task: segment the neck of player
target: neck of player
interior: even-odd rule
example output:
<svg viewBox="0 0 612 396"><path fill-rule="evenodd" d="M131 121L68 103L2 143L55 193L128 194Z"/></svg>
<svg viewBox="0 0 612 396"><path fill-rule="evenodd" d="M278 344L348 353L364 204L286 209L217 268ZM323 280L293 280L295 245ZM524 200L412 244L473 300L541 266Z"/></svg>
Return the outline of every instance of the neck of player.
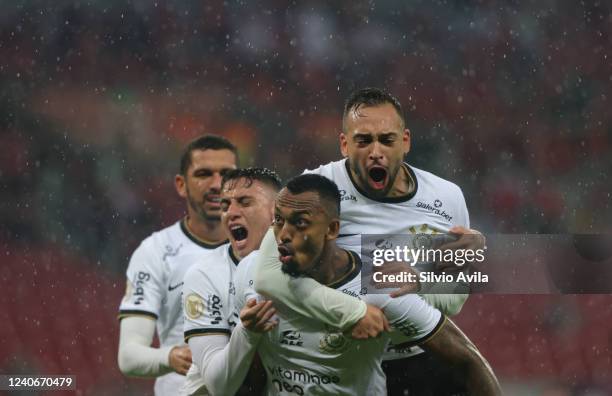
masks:
<svg viewBox="0 0 612 396"><path fill-rule="evenodd" d="M388 194L389 197L400 197L405 196L409 194L414 190L415 186L406 165L402 164L397 175L395 179L392 187Z"/></svg>
<svg viewBox="0 0 612 396"><path fill-rule="evenodd" d="M334 283L343 277L351 270L350 266L351 262L349 254L347 251L336 246L335 242L328 242L322 253L319 261L319 265L310 272L309 275L320 283L325 285L329 285Z"/></svg>

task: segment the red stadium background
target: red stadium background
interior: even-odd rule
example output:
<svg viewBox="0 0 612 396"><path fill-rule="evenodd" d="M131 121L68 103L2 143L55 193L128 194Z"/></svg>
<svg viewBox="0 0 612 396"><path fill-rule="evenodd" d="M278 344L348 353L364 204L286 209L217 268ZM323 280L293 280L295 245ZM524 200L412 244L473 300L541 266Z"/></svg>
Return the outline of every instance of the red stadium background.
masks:
<svg viewBox="0 0 612 396"><path fill-rule="evenodd" d="M183 205L172 189L181 146L203 132L223 134L239 146L242 165L268 166L288 177L310 167L338 158L337 138L343 99L356 87L382 86L401 100L414 141L407 161L459 184L465 192L473 227L488 233L576 233L611 232L612 116L609 105L612 80L612 11L605 2L555 2L447 1L317 2L287 5L283 2L107 2L31 1L6 4L0 17L0 283L0 374L75 374L80 395L152 394L152 380L125 379L116 368L117 308L125 288L124 272L131 252L144 237L183 216ZM456 320L490 362L509 395L612 395L612 295L477 295L470 298Z"/></svg>

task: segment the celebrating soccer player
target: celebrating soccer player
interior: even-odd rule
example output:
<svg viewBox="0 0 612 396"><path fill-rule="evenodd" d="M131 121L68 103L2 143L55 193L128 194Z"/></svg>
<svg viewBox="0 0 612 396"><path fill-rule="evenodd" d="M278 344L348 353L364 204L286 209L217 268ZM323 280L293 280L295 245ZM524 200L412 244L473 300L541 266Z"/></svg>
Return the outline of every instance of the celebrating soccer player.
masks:
<svg viewBox="0 0 612 396"><path fill-rule="evenodd" d="M192 359L190 350L183 340L183 324L181 304L181 293L185 273L203 252L214 249L226 242L226 237L220 222L221 213L220 192L222 176L228 171L236 168L237 154L235 146L221 136L207 135L194 140L185 148L180 161L180 172L175 178L175 184L178 195L186 200L187 216L169 227L154 233L143 241L133 253L127 271L127 289L120 306L120 335L118 361L121 372L130 376L157 377L154 389L156 395L175 395L177 390L183 384ZM156 330L160 343L159 349L151 346Z"/></svg>
<svg viewBox="0 0 612 396"><path fill-rule="evenodd" d="M428 172L409 165L402 160L410 149L410 131L406 126L400 103L395 97L379 89L367 88L355 92L347 99L343 114L343 129L340 135L340 146L344 159L327 164L308 172L322 175L334 181L340 189L342 210L340 220L339 245L350 250L359 250L361 234L392 234L453 233L460 238L452 244L453 248L476 249L484 245L483 238L474 238L475 231L469 229L469 216L461 189L456 185ZM276 246L272 238L266 238L262 247L261 261L255 281L256 290L263 295L270 296L298 312L307 312L331 325L348 330L363 314L363 308L353 299L306 278L290 281L280 271L281 264L275 256ZM462 387L456 387L452 380L431 382L423 372L440 370L440 365L433 361L418 348L403 348L400 353L390 344L388 359L403 358L418 354L408 362L404 359L395 363L387 363L390 380L400 379L402 388L416 394L422 393L421 384L428 388L434 386L449 387L449 390L439 390L438 394L451 393ZM433 290L423 298L447 315L457 314L468 297L464 294L445 294ZM363 322L352 331L355 336L369 334ZM295 290L309 290L309 293L297 294Z"/></svg>
<svg viewBox="0 0 612 396"><path fill-rule="evenodd" d="M296 280L305 276L347 295L362 299L381 308L397 333L401 343L419 344L452 370L452 374L463 379L471 395L500 395L499 384L487 363L470 341L451 321L416 294L409 294L394 298L384 294L362 294L360 271L361 261L358 253L338 247L335 242L340 232L340 211L341 193L332 181L320 175L307 174L293 178L279 194L276 201L273 229L284 273ZM346 335L341 330L312 317L302 315L279 305L278 325L262 336L257 349L267 373L267 394L386 395L386 381L381 366L382 356L390 337L388 333L376 338L357 340ZM247 300L260 298L252 286L258 261L251 255L242 261L236 272L236 308L241 307ZM296 294L302 295L305 291L297 289Z"/></svg>
<svg viewBox="0 0 612 396"><path fill-rule="evenodd" d="M261 168L248 168L229 171L224 177L221 192L222 225L231 242L202 256L186 273L183 291L184 321L184 336L192 352L193 363L187 375L187 380L181 394L234 394L238 389L251 364L254 349L244 345L256 340L233 315L234 273L241 259L257 249L273 218L274 199L281 186L280 180L274 172ZM252 308L262 315L268 313L263 322L274 312L270 303L262 302ZM229 341L232 332L234 333L231 345Z"/></svg>

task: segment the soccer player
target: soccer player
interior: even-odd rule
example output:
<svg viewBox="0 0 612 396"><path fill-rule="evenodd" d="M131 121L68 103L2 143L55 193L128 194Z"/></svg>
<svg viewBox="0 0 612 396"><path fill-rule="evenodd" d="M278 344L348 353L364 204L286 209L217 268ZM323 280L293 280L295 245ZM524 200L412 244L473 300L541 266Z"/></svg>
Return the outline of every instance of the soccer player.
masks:
<svg viewBox="0 0 612 396"><path fill-rule="evenodd" d="M234 394L241 384L236 378L243 378L250 365L253 353L241 356L236 351L227 357L223 353L224 348L229 349L230 335L237 323L237 317L233 317L234 295L235 289L232 277L240 260L258 248L273 219L274 200L281 187L281 181L275 173L263 168L234 169L224 175L221 191L222 226L230 242L215 249L202 256L186 273L183 286L184 337L192 352L193 363L187 375L187 379L181 394ZM237 329L237 334L246 334L243 329Z"/></svg>
<svg viewBox="0 0 612 396"><path fill-rule="evenodd" d="M470 228L468 212L461 189L456 185L433 174L409 165L403 160L410 149L410 131L406 126L399 100L389 94L373 87L355 91L347 100L343 114L343 130L340 136L340 149L345 158L306 172L322 175L334 181L340 189L342 210L340 219L339 246L359 251L360 234L424 234L454 233L460 238L450 245L439 248L477 249L485 245L482 236ZM316 284L312 279L304 278L290 280L279 271L281 264L274 255L275 249L273 239L265 238L260 257L263 265L258 266L255 282L256 290L263 295L272 296L298 312L307 312L314 317L345 329L354 324L355 301L347 296ZM443 294L438 290L423 295L426 301L450 316L457 314L468 297L464 294ZM415 367L413 380L421 377L423 365L430 365L432 371L440 367L426 356L422 355L411 362ZM407 362L389 363L401 371L402 375L388 375L389 379L408 378L404 374ZM395 358L404 357L422 352L419 348L403 349L401 354L389 354ZM413 392L420 385L412 381ZM390 352L396 348L390 344Z"/></svg>
<svg viewBox="0 0 612 396"><path fill-rule="evenodd" d="M357 253L339 248L335 243L340 231L340 211L341 193L332 181L320 175L307 174L293 178L279 194L276 200L273 228L283 272L293 277L309 277L342 293L362 299L382 308L391 325L401 334L403 342L419 344L451 368L457 377L463 378L469 391L475 395L501 395L498 382L487 363L474 346L452 322L416 294L409 294L395 298L385 294L363 295L360 276L361 260ZM267 373L267 395L281 394L378 395L386 394L385 376L381 368L381 359L389 338L387 332L381 337L355 341L340 330L316 319L295 313L280 304L279 308L278 325L262 336L257 349ZM257 263L257 258L251 255L242 261L236 272L236 308L241 307L249 300L259 298L252 287Z"/></svg>
<svg viewBox="0 0 612 396"><path fill-rule="evenodd" d="M281 186L280 181L274 172L261 168L229 170L224 176L221 189L222 225L231 242L205 254L187 271L183 288L184 323L185 339L192 351L193 361L181 394L233 394L241 384L243 378L251 363L258 337L251 332L245 330L248 326L237 325L237 316L233 310L235 289L234 274L241 259L248 256L258 248L273 219L274 201ZM369 305L360 322L367 321L384 324L376 332L383 330L385 319L381 310ZM263 301L246 307L246 311L263 316L262 323L275 311ZM262 324L262 331L272 328ZM246 319L242 316L243 325ZM247 386L242 389L248 392Z"/></svg>
<svg viewBox="0 0 612 396"><path fill-rule="evenodd" d="M127 289L120 306L120 338L118 352L118 365L123 374L130 376L157 377L154 388L155 395L175 395L177 390L183 383L192 360L189 348L183 341L183 326L181 296L184 275L191 265L204 253L226 243L226 237L220 223L221 212L220 191L222 176L227 172L236 168L237 152L236 147L222 136L206 135L192 141L185 149L180 160L180 172L175 178L175 186L179 196L186 200L187 216L170 226L147 237L133 253L127 271ZM161 345L158 349L151 346L156 331Z"/></svg>

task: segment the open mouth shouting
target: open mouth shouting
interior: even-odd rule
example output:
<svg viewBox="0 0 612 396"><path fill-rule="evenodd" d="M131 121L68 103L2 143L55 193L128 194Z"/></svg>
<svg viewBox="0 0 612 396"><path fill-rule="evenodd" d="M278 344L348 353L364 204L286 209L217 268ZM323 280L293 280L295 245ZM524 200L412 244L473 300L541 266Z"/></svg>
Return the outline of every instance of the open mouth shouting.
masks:
<svg viewBox="0 0 612 396"><path fill-rule="evenodd" d="M378 190L383 190L387 186L388 180L388 172L386 168L379 165L374 165L368 169L368 180L369 184L373 189Z"/></svg>
<svg viewBox="0 0 612 396"><path fill-rule="evenodd" d="M237 248L242 249L246 245L247 241L248 233L248 229L244 226L240 224L235 224L229 226L231 237L235 242Z"/></svg>

